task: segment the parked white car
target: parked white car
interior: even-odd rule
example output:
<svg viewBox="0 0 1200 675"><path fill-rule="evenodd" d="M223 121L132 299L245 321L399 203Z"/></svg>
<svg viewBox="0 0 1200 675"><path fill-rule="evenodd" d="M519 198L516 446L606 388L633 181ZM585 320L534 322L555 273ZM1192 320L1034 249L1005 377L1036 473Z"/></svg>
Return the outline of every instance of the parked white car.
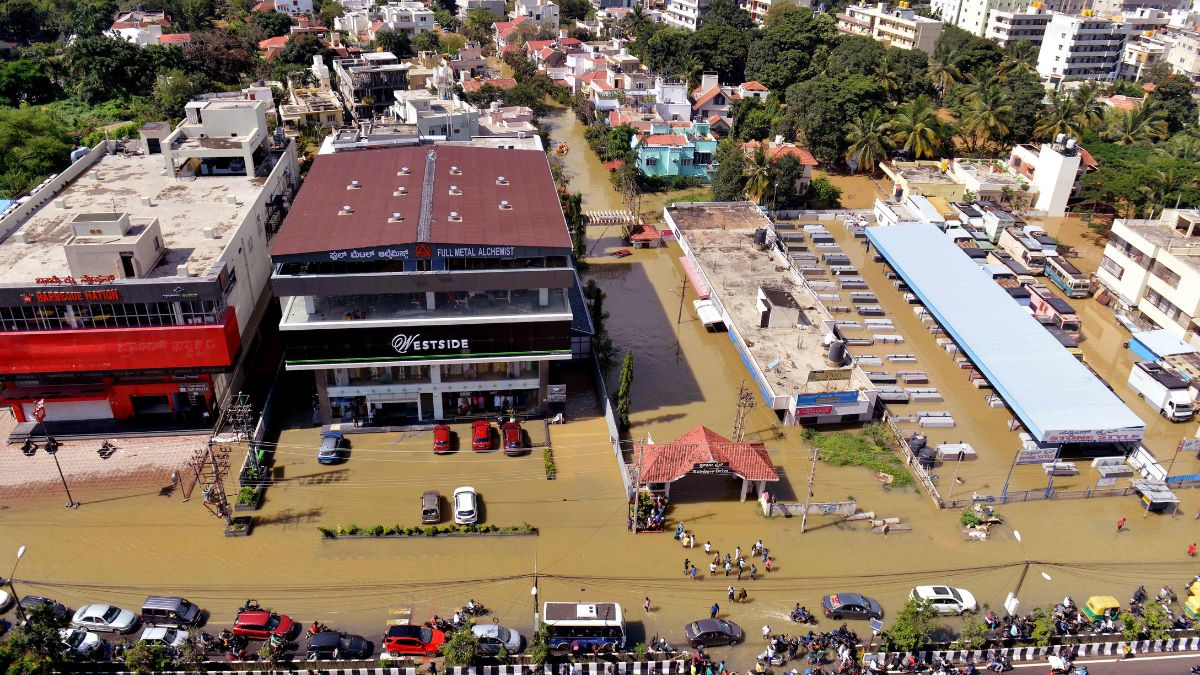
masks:
<svg viewBox="0 0 1200 675"><path fill-rule="evenodd" d="M486 656L497 656L502 646L508 654L515 654L521 651L523 639L521 635L515 630L504 627L494 623L472 625L472 631L478 639L479 644L478 648L479 654Z"/></svg>
<svg viewBox="0 0 1200 675"><path fill-rule="evenodd" d="M168 647L178 648L187 642L189 638L189 631L174 628L162 627L149 627L144 630L139 640L151 645L156 644Z"/></svg>
<svg viewBox="0 0 1200 675"><path fill-rule="evenodd" d="M473 487L466 486L455 489L453 493L453 503L455 523L460 525L476 523L478 519L478 501L477 494Z"/></svg>
<svg viewBox="0 0 1200 675"><path fill-rule="evenodd" d="M959 615L969 612L977 611L978 607L975 597L965 589L936 585L914 587L910 594L911 598L924 600L930 604L939 615Z"/></svg>
<svg viewBox="0 0 1200 675"><path fill-rule="evenodd" d="M101 604L84 605L74 613L71 623L73 627L99 631L125 633L132 631L136 627L137 617L132 612L112 606Z"/></svg>
<svg viewBox="0 0 1200 675"><path fill-rule="evenodd" d="M14 597L6 591L0 590L0 612L7 611L14 601Z"/></svg>
<svg viewBox="0 0 1200 675"><path fill-rule="evenodd" d="M59 631L61 640L66 647L71 650L82 655L87 655L98 647L101 643L100 637L96 634L85 630L77 629L62 629Z"/></svg>

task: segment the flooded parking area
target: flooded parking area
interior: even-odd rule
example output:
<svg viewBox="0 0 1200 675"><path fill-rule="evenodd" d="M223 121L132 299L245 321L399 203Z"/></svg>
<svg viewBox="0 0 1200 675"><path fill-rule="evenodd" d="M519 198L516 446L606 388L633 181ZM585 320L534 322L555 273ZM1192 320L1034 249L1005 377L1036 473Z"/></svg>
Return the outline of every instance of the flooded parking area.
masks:
<svg viewBox="0 0 1200 675"><path fill-rule="evenodd" d="M166 477L92 491L79 509L64 509L54 493L0 501L0 555L27 545L16 580L18 594L41 594L66 603L107 602L135 610L147 594L181 594L211 612L210 630L225 627L248 596L306 623L316 620L378 640L386 621L446 616L472 598L493 609L495 619L528 635L538 601L618 601L627 609L632 643L657 634L679 644L684 623L706 616L712 603L753 635L764 624L794 634L786 613L796 602L815 610L826 593L857 591L879 599L889 620L917 584L946 583L970 589L982 603L997 609L1007 593L1017 591L1024 608L1102 593L1125 599L1138 584L1181 587L1196 571L1185 547L1196 539L1195 497L1186 490L1181 514L1143 516L1134 498L1046 501L1000 506L1005 522L986 543L966 540L956 511L939 511L918 488L888 489L868 469L814 464L801 427L787 427L763 404L748 411L745 440L763 442L780 477L779 499L799 499L812 475L814 500L854 500L860 509L902 518L912 531L883 535L831 516L811 516L804 534L798 518L766 518L755 501L738 502L735 481L717 476L685 478L673 490L668 518L696 534L696 549L685 549L668 534L631 534L626 527L626 496L606 424L585 392L587 377L571 376L567 423L548 427L557 473L548 481L540 449L520 457L474 452L462 445L469 436L460 424L458 452L434 456L431 431L353 434L347 462L326 467L315 462L320 429L297 424L280 432L269 486L251 537L230 539L197 498L185 503ZM587 276L604 288L617 364L606 375L611 392L616 390L620 358L629 350L635 362L630 440L668 442L701 424L729 436L735 420L739 385L750 376L728 335L707 331L691 310L696 292L686 280L677 243L618 259L604 254L619 242L617 229L592 228ZM853 350L855 354L912 353L922 369L944 400L906 404L908 410L947 410L956 420L955 428L926 428L933 442L966 442L978 449L978 460L938 467L939 488L956 495L999 492L1017 445L1006 410L987 406L984 390L976 389L853 235L834 223L828 228L906 342ZM421 493L437 489L444 499L461 485L477 489L484 523L536 526L538 536L325 540L317 527L418 525ZM553 135L572 144L564 161L589 211L621 208L602 168L583 144L581 126L565 111L550 116ZM1120 372L1132 362L1119 327L1092 301L1082 300L1086 356L1125 399ZM720 552L749 548L759 538L769 547L774 569L753 581L709 574L704 542ZM1170 447L1170 436L1194 433L1196 425L1165 425L1145 416L1154 452ZM739 648L711 650L737 668L750 667L761 646L754 639ZM836 178L849 199L870 201L875 186L866 178ZM1031 490L1046 480L1023 466L1012 481ZM728 585L747 588L747 603L727 602ZM695 582L682 573L685 558L702 570ZM3 465L26 459L12 447ZM1124 532L1115 531L1118 518L1128 518ZM864 637L866 625L850 623Z"/></svg>

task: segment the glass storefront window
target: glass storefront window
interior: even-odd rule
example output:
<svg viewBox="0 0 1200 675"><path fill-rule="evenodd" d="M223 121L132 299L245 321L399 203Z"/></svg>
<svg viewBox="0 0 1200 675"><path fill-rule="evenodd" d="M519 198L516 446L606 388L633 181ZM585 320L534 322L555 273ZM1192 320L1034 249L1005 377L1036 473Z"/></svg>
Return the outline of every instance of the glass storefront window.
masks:
<svg viewBox="0 0 1200 675"><path fill-rule="evenodd" d="M334 387L343 386L379 385L414 383L426 383L430 381L430 366L394 366L392 367L374 367L339 369L333 369L325 371L325 377L326 385Z"/></svg>
<svg viewBox="0 0 1200 675"><path fill-rule="evenodd" d="M538 376L538 367L536 362L520 361L506 362L451 364L441 366L442 381L449 382L455 381L496 380L534 378Z"/></svg>

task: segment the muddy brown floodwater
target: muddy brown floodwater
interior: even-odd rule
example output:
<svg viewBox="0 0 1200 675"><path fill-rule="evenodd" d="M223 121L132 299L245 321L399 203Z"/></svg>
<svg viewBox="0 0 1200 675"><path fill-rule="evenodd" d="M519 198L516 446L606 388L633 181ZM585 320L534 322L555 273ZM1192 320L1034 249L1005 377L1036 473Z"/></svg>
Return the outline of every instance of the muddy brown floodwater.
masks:
<svg viewBox="0 0 1200 675"><path fill-rule="evenodd" d="M1142 516L1133 497L1003 505L1006 522L988 542L965 542L956 513L939 511L916 489L884 489L865 468L816 466L815 499L855 498L862 509L905 519L913 532L878 536L864 527L813 516L804 535L795 519L766 520L753 502L739 503L729 482L716 478L679 484L672 513L696 533L698 549L684 550L667 534L630 534L626 531L624 494L604 423L577 400L568 423L550 430L559 475L546 480L540 450L519 459L467 451L435 458L428 433L354 435L349 462L332 468L314 462L319 429L295 427L281 433L272 482L250 538L227 539L205 507L155 483L127 488L79 487L80 509L64 510L58 497L29 496L0 503L0 564L21 545L29 547L17 573L17 592L46 595L72 605L106 601L135 610L148 593L180 594L210 610L213 629L226 625L247 596L306 623L315 619L378 639L387 620L446 615L472 598L494 608L496 620L527 633L533 626L535 572L541 600L617 600L627 607L632 642L657 634L679 643L682 623L705 615L712 602L753 634L765 623L788 633L787 610L796 602L815 609L826 592L857 591L878 597L890 617L916 584L944 582L970 589L994 608L1019 585L1023 607L1103 593L1126 599L1137 584L1182 586L1197 570L1184 551L1197 537L1196 500L1186 491L1183 514ZM607 290L610 331L619 351L635 354L632 437L668 441L701 423L729 435L744 368L725 334L706 332L691 314L692 289L682 282L678 246L640 251L622 260L604 256L602 241L588 273ZM924 328L899 319L914 316L888 283L878 295L923 361L962 421L948 436L962 435L980 448L981 459L964 467L957 493L998 491L1016 443L1001 411L989 409ZM459 485L473 485L481 496L483 521L498 525L535 524L538 537L324 541L317 526L417 524L419 495L432 488L447 496ZM803 491L811 466L799 428L785 428L761 405L750 412L747 438L764 442L783 477L778 491L785 500ZM700 547L709 540L720 552L751 545L758 537L766 541L777 566L757 581L733 582L749 591L748 604L727 603L725 576L710 579ZM620 208L598 163L585 149L580 125L565 111L550 117L554 137L572 144L566 163L589 210ZM1119 336L1091 326L1104 318L1084 309L1087 358L1123 360ZM754 639L739 648L713 650L736 668L748 668L761 645ZM874 188L862 178L837 178L857 200L869 201ZM700 562L701 580L693 583L681 573L684 557ZM836 225L830 228L851 255L863 255ZM883 279L878 265L861 266L874 289ZM19 452L9 447L0 462L19 461ZM1128 516L1127 532L1115 533L1115 520ZM640 610L645 596L651 597L652 612ZM951 483L944 466L940 486Z"/></svg>

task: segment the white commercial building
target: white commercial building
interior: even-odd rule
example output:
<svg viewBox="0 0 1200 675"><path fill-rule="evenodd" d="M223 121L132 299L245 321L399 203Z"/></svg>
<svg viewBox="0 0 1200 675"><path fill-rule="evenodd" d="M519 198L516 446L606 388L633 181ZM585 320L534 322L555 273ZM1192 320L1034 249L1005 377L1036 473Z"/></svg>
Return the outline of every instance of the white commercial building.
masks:
<svg viewBox="0 0 1200 675"><path fill-rule="evenodd" d="M1025 0L932 0L931 9L946 25L954 25L975 35L986 36L987 27L997 13L1026 13L1036 9L1042 12L1059 12L1076 15L1088 6L1088 0L1036 0L1032 2Z"/></svg>
<svg viewBox="0 0 1200 675"><path fill-rule="evenodd" d="M844 11L837 14L837 30L842 33L868 36L889 46L904 49L919 49L931 55L942 30L942 22L917 15L902 2L900 8L891 10L885 2L872 5L865 4L848 6Z"/></svg>
<svg viewBox="0 0 1200 675"><path fill-rule="evenodd" d="M1200 313L1200 211L1166 209L1160 220L1132 220L1116 219L1097 274L1098 281L1111 293L1118 308L1135 311L1153 323L1195 346L1200 345L1200 338L1196 337L1197 317Z"/></svg>

